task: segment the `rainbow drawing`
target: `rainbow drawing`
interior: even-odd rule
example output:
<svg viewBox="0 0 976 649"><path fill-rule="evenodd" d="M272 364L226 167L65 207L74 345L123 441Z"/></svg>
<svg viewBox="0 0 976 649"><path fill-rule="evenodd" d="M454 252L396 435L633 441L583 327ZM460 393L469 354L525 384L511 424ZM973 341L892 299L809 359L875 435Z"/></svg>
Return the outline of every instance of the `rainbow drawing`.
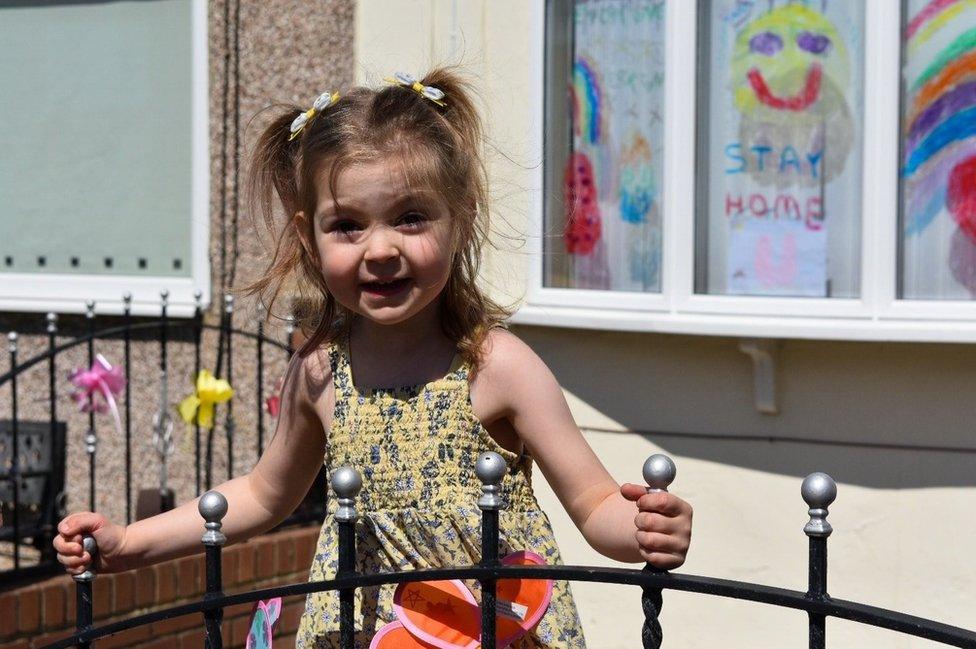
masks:
<svg viewBox="0 0 976 649"><path fill-rule="evenodd" d="M902 176L905 182L905 235L918 234L931 224L943 210L947 209L966 239L976 249L976 26L954 35L963 25L976 25L976 0L931 0L909 21L905 31L909 51L915 56L925 55L922 71L913 79L906 79L908 93L905 120ZM971 266L954 260L962 248L957 236L950 250L950 266L956 279L976 294L976 273L960 277L960 270ZM923 50L921 45L938 37L950 42L940 49L931 45Z"/></svg>
<svg viewBox="0 0 976 649"><path fill-rule="evenodd" d="M976 0L932 0L917 14L909 22L905 31L905 37L908 41L909 50L914 53L918 48L926 43L937 33L967 9L976 5Z"/></svg>
<svg viewBox="0 0 976 649"><path fill-rule="evenodd" d="M602 92L597 75L591 63L585 57L578 57L574 65L573 82L570 93L573 125L575 134L583 138L588 144L597 144L600 140L603 133Z"/></svg>
<svg viewBox="0 0 976 649"><path fill-rule="evenodd" d="M609 136L607 101L596 65L586 56L578 56L574 63L572 81L570 85L570 107L573 130L573 151L586 157L591 168L587 173L590 182L594 183L594 201L607 198L615 195L618 175L614 159L614 148ZM567 177L564 182L570 183L575 182Z"/></svg>

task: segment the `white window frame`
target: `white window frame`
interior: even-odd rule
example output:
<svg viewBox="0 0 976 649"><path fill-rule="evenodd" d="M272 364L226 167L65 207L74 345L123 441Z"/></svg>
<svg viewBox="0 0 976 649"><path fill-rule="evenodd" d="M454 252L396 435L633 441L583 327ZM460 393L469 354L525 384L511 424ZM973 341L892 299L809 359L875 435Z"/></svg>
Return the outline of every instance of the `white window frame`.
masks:
<svg viewBox="0 0 976 649"><path fill-rule="evenodd" d="M0 276L0 311L29 312L85 313L87 300L95 300L97 313L117 314L123 311L122 296L129 292L132 296L132 315L154 316L160 314L160 291L169 290L167 314L176 317L190 317L194 312L196 291L200 292L203 305L208 305L211 298L209 251L210 212L209 107L208 75L209 71L207 0L192 0L191 8L192 50L191 93L192 128L191 193L191 263L192 273L190 277L35 273L5 273Z"/></svg>
<svg viewBox="0 0 976 649"><path fill-rule="evenodd" d="M528 243L531 261L525 302L513 318L515 323L629 331L756 337L934 342L976 342L976 301L897 299L898 183L901 96L901 3L888 0L865 0L865 114L873 115L864 125L861 229L861 277L859 298L790 298L695 294L694 288L695 220L687 206L700 204L695 194L695 166L697 111L697 1L667 0L665 27L666 49L662 293L650 294L543 287L543 192L535 192L531 198ZM533 130L531 144L543 160L546 0L533 0L531 29ZM545 173L541 166L535 170L534 185L542 189Z"/></svg>

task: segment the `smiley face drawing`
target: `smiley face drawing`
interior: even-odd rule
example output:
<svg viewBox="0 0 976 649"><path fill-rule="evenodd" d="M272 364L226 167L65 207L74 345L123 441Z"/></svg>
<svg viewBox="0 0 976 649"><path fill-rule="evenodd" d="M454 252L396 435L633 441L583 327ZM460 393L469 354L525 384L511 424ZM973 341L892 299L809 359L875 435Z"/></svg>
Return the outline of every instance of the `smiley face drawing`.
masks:
<svg viewBox="0 0 976 649"><path fill-rule="evenodd" d="M735 36L731 63L733 102L741 114L740 137L744 147L757 146L770 147L773 152L788 148L818 160L822 152L822 167L799 173L795 165L772 164L749 170L753 178L762 185L791 186L817 186L842 172L853 143L854 126L846 95L851 82L850 61L847 49L836 27L824 14L805 4L789 2L760 15L748 23Z"/></svg>

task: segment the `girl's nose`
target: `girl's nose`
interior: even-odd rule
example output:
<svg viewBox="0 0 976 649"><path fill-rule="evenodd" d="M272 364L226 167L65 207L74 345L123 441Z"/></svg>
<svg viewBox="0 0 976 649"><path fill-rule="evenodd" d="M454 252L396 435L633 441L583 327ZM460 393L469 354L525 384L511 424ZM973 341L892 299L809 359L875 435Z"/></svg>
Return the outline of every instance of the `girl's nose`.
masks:
<svg viewBox="0 0 976 649"><path fill-rule="evenodd" d="M367 242L364 257L366 261L379 262L385 262L397 257L399 254L399 249L396 244L395 240L395 233L391 233L385 228L380 228L376 231L371 233Z"/></svg>

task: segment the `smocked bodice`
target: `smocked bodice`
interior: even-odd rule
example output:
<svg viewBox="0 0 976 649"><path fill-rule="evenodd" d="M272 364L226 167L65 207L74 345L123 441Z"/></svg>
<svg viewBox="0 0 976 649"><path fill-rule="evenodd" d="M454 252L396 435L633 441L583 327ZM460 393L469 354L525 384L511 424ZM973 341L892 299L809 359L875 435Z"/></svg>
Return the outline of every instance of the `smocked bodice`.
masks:
<svg viewBox="0 0 976 649"><path fill-rule="evenodd" d="M383 389L357 389L354 384L346 341L341 341L330 348L329 354L335 388L336 404L328 437L327 452L330 469L345 465L355 467L363 476L363 489L357 501L361 511L412 508L424 510L448 507L474 507L481 492L481 484L473 471L478 453L494 450L502 455L512 470L504 481L503 490L508 509L522 510L538 508L530 485L531 461L527 456L518 456L502 448L487 432L475 416L470 402L467 364L456 357L448 373L442 378L417 386Z"/></svg>

